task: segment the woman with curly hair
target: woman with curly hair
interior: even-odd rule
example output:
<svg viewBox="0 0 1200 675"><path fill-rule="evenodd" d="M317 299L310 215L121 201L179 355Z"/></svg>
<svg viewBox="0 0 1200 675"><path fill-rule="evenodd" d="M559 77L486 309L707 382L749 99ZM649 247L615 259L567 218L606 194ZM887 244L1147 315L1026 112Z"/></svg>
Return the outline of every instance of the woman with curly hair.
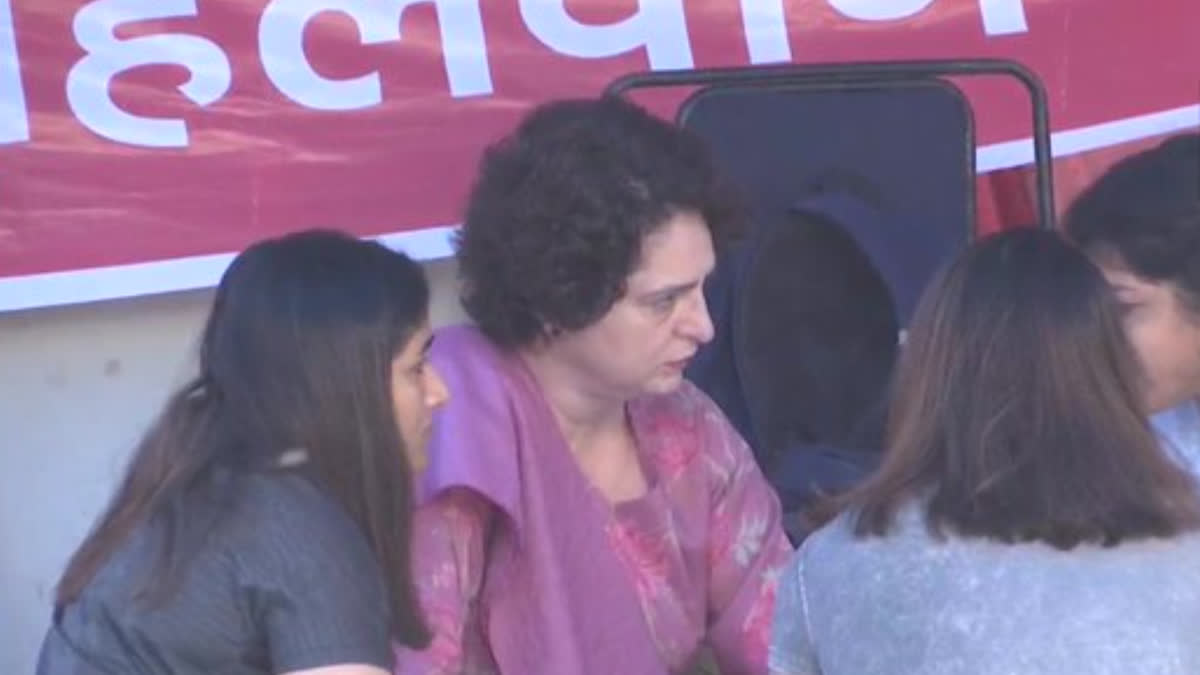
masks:
<svg viewBox="0 0 1200 675"><path fill-rule="evenodd" d="M436 418L424 505L417 512L414 568L434 638L430 651L401 651L398 673L663 673L685 671L707 645L724 675L764 672L775 575L790 553L777 501L747 447L712 402L682 377L690 357L714 335L701 284L714 267L715 249L735 219L702 141L626 101L611 99L552 102L533 111L511 135L487 150L469 202L457 249L465 308L476 325L440 331L431 358L456 395Z"/></svg>

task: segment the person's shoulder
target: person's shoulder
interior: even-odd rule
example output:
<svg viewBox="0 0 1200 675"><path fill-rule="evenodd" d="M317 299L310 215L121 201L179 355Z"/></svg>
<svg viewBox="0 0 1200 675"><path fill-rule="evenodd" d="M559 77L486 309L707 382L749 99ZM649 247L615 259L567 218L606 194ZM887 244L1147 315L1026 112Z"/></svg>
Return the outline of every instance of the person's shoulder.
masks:
<svg viewBox="0 0 1200 675"><path fill-rule="evenodd" d="M1200 403L1194 400L1188 400L1174 407L1155 414L1151 420L1152 426L1167 450L1194 473L1200 476Z"/></svg>
<svg viewBox="0 0 1200 675"><path fill-rule="evenodd" d="M291 469L247 474L243 488L236 537L225 542L227 558L233 561L232 578L243 602L265 635L273 666L282 671L305 671L338 663L364 663L387 669L391 664L389 585L366 533L349 511L300 466Z"/></svg>
<svg viewBox="0 0 1200 675"><path fill-rule="evenodd" d="M727 419L717 404L702 390L686 378L678 387L667 393L649 395L639 400L637 404L643 413L660 421L660 424L672 424L685 426L690 428L706 426L723 428L729 426Z"/></svg>
<svg viewBox="0 0 1200 675"><path fill-rule="evenodd" d="M1161 433L1175 435L1185 432L1194 434L1200 431L1200 403L1194 400L1188 400L1173 407L1157 413L1151 417L1153 426Z"/></svg>
<svg viewBox="0 0 1200 675"><path fill-rule="evenodd" d="M283 565L301 555L317 558L329 555L358 557L371 556L365 535L342 505L301 472L288 470L246 474L232 514L231 547L241 555L276 560Z"/></svg>
<svg viewBox="0 0 1200 675"><path fill-rule="evenodd" d="M331 497L317 486L310 478L300 471L288 469L247 472L242 479L242 488L236 504L238 513L244 517L279 518L289 520L312 517L323 519L338 513L339 509Z"/></svg>
<svg viewBox="0 0 1200 675"><path fill-rule="evenodd" d="M839 567L850 557L878 558L882 556L895 555L906 549L926 550L932 543L932 537L925 520L924 511L918 503L909 502L899 506L892 518L888 528L883 534L861 531L859 527L859 511L854 507L848 507L808 536L802 544L803 554L820 564L829 563Z"/></svg>
<svg viewBox="0 0 1200 675"><path fill-rule="evenodd" d="M809 558L821 558L831 555L837 555L838 550L855 545L857 537L854 531L855 527L855 518L852 512L843 511L807 536L798 549L798 556Z"/></svg>
<svg viewBox="0 0 1200 675"><path fill-rule="evenodd" d="M505 393L520 381L520 371L518 358L495 344L477 327L472 324L456 324L440 328L434 332L433 342L429 353L430 361L452 392L447 407L454 408L462 407L458 404L469 400L479 403L476 399L505 398Z"/></svg>
<svg viewBox="0 0 1200 675"><path fill-rule="evenodd" d="M681 474L684 468L703 465L706 473L720 486L729 486L757 468L753 453L719 407L707 394L694 384L686 380L680 386L670 392L643 397L637 401L635 419L639 428L639 434L654 435L660 461L670 474Z"/></svg>
<svg viewBox="0 0 1200 675"><path fill-rule="evenodd" d="M476 325L468 323L461 323L444 326L434 331L430 355L435 360L449 365L464 360L475 361L502 361L506 358L503 350L489 339Z"/></svg>
<svg viewBox="0 0 1200 675"><path fill-rule="evenodd" d="M441 491L417 508L414 513L414 529L435 539L439 537L453 539L471 540L482 536L495 525L499 512L499 507L486 496L470 488L455 486Z"/></svg>

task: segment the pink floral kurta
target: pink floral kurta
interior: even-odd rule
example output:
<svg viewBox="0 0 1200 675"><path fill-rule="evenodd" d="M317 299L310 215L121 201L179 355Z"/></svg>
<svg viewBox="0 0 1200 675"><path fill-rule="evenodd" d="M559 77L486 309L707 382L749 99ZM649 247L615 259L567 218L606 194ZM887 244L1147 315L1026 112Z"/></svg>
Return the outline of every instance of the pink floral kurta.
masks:
<svg viewBox="0 0 1200 675"><path fill-rule="evenodd" d="M415 568L419 592L436 638L427 652L399 651L397 673L408 675L435 673L498 673L522 675L493 655L538 649L535 636L518 649L497 650L490 635L522 635L520 627L502 625L509 617L522 616L522 602L547 606L569 601L574 613L604 612L603 621L645 634L651 663L618 666L611 642L567 630L554 639L578 640L574 648L588 664L571 666L600 674L606 668L638 668L636 675L686 672L704 643L710 647L723 675L766 673L766 656L778 573L793 551L781 527L779 504L747 447L710 399L687 382L675 393L631 402L629 412L651 488L644 497L612 506L590 485L561 442L544 442L535 449L539 480L523 478L521 490L545 490L547 509L554 510L557 500L584 499L589 508L572 508L577 528L595 528L617 562L618 577L628 588L594 587L588 560L554 566L558 579L544 578L527 590L515 592L508 585L510 570L527 570L520 557L538 554L512 531L511 522L493 502L471 487L443 486L417 514ZM607 599L624 593L635 600L623 606ZM528 524L524 538L546 536ZM454 362L439 367L454 379ZM528 631L535 635L542 627L529 625ZM523 587L512 571L514 587Z"/></svg>

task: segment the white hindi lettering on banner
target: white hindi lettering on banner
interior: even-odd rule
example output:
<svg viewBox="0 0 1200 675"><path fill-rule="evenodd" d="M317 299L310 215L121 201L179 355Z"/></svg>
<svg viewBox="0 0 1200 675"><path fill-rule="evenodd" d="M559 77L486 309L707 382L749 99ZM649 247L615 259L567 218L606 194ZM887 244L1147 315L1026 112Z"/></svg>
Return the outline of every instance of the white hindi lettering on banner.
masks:
<svg viewBox="0 0 1200 675"><path fill-rule="evenodd" d="M792 58L783 0L740 0L744 34L751 64L790 62Z"/></svg>
<svg viewBox="0 0 1200 675"><path fill-rule="evenodd" d="M935 0L828 0L829 4L840 13L849 18L865 21L882 21L897 20L913 16L927 9Z"/></svg>
<svg viewBox="0 0 1200 675"><path fill-rule="evenodd" d="M29 124L19 62L11 4L10 0L0 0L0 145L28 141L30 137Z"/></svg>
<svg viewBox="0 0 1200 675"><path fill-rule="evenodd" d="M117 26L128 22L196 16L196 0L157 0L151 3L140 0L97 0L79 9L73 23L74 37L86 53L68 72L66 86L68 103L80 122L97 134L118 142L151 147L184 147L188 145L188 129L183 119L154 118L135 115L123 110L112 100L109 84L120 73L136 66L165 63L185 66L190 71L189 80L179 87L180 92L197 105L204 106L215 102L229 90L232 77L230 65L221 47L208 39L192 35L173 33L118 39L114 32Z"/></svg>
<svg viewBox="0 0 1200 675"><path fill-rule="evenodd" d="M793 60L783 0L740 0L744 33L751 64L786 62ZM930 8L935 0L827 0L831 6L846 17L863 21L890 21L908 18ZM989 36L1028 32L1028 25L1022 0L978 0L984 31Z"/></svg>
<svg viewBox="0 0 1200 675"><path fill-rule="evenodd" d="M639 0L637 10L630 16L618 22L606 25L590 25L581 23L570 16L563 0L520 0L519 4L521 16L533 35L548 47L566 55L585 58L605 58L625 53L644 45L651 69L684 69L693 67L694 63L682 0Z"/></svg>
<svg viewBox="0 0 1200 675"><path fill-rule="evenodd" d="M114 141L148 147L186 147L190 138L184 119L140 116L121 109L112 98L110 82L124 71L147 64L177 64L189 70L189 79L178 90L196 105L206 106L223 97L231 85L231 65L221 46L204 37L178 32L118 39L114 31L122 24L148 20L197 16L197 0L94 0L79 9L73 20L74 37L85 53L72 67L66 77L67 102L81 123L97 134ZM258 26L258 51L266 74L278 90L298 105L321 110L354 110L381 104L383 94L378 71L343 79L325 77L316 72L302 42L305 28L319 13L340 12L356 22L363 45L401 40L401 16L408 7L427 2L435 7L450 95L458 98L490 94L494 91L480 0L271 0L265 7ZM519 0L520 15L531 34L553 51L580 58L607 58L645 47L651 70L693 68L694 59L682 0L639 0L633 15L607 25L588 25L569 15L565 0ZM14 26L12 0L0 0L0 145L30 141L30 128ZM739 0L750 63L786 62L792 59L783 0ZM827 0L830 6L848 18L865 21L903 20L929 8L936 0ZM1003 35L1029 31L1023 0L976 0L986 35Z"/></svg>
<svg viewBox="0 0 1200 675"><path fill-rule="evenodd" d="M259 24L259 52L267 75L279 91L300 105L321 110L351 110L381 104L382 90L378 72L347 79L334 79L321 76L313 68L303 46L303 34L306 25L317 15L326 12L342 12L356 21L364 45L401 40L400 22L403 12L411 5L429 0L272 0L265 8ZM451 95L461 97L491 94L493 89L479 2L460 0L435 0L444 61Z"/></svg>
<svg viewBox="0 0 1200 675"><path fill-rule="evenodd" d="M865 21L887 21L907 18L927 9L933 4L934 0L828 0L829 4L840 13L849 18ZM1028 28L1023 4L1024 0L978 0L985 33L989 35L997 35L1026 32Z"/></svg>
<svg viewBox="0 0 1200 675"><path fill-rule="evenodd" d="M1028 32L1028 25L1022 0L979 0L981 13L985 32L989 35L1003 35Z"/></svg>

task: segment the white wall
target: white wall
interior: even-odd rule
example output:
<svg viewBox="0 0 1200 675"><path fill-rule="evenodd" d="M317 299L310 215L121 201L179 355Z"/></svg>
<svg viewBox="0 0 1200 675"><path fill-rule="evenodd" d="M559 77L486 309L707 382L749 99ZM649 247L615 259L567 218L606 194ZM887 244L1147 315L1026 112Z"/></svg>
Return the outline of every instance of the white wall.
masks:
<svg viewBox="0 0 1200 675"><path fill-rule="evenodd" d="M211 296L208 291L0 314L0 673L7 675L33 674L37 648L48 625L53 586L67 558L106 501L134 443L167 394L192 373L194 348ZM453 294L453 264L444 260L427 266L434 289L433 321L436 325L462 318Z"/></svg>

